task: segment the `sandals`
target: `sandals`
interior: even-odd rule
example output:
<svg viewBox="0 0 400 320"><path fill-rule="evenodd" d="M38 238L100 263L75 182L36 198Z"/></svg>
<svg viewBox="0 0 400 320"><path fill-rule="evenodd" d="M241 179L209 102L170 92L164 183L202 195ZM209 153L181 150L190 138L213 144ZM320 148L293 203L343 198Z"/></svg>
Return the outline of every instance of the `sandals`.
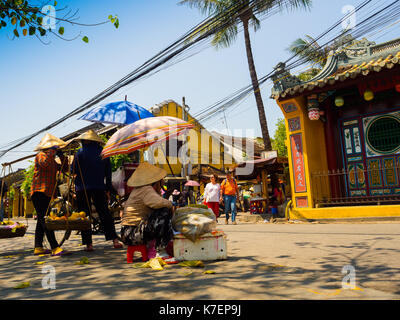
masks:
<svg viewBox="0 0 400 320"><path fill-rule="evenodd" d="M116 250L117 249L123 248L123 244L122 244L118 242L114 242L113 246Z"/></svg>
<svg viewBox="0 0 400 320"><path fill-rule="evenodd" d="M180 262L174 258L176 257L173 257L169 256L171 257L162 258L165 263L168 264L176 264Z"/></svg>
<svg viewBox="0 0 400 320"><path fill-rule="evenodd" d="M38 255L49 254L52 252L50 249L40 248L35 248L34 251L34 255Z"/></svg>
<svg viewBox="0 0 400 320"><path fill-rule="evenodd" d="M84 248L85 253L86 252L90 252L94 251L94 250L93 246L88 247Z"/></svg>
<svg viewBox="0 0 400 320"><path fill-rule="evenodd" d="M58 252L57 251L58 247L57 249L53 250L53 252L56 252L58 253L53 253L52 252L51 256L63 256L72 254L73 253L66 250L60 248L58 249L61 249L61 251L58 251Z"/></svg>

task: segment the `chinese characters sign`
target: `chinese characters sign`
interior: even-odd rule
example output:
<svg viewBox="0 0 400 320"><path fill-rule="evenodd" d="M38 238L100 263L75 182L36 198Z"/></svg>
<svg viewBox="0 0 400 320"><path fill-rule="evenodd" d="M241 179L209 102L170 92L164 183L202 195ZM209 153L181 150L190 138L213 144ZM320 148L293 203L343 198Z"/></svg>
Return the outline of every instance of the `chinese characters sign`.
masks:
<svg viewBox="0 0 400 320"><path fill-rule="evenodd" d="M305 192L307 191L305 175L304 160L302 142L302 136L299 132L299 134L295 134L290 136L293 169L294 181L295 192L298 193Z"/></svg>

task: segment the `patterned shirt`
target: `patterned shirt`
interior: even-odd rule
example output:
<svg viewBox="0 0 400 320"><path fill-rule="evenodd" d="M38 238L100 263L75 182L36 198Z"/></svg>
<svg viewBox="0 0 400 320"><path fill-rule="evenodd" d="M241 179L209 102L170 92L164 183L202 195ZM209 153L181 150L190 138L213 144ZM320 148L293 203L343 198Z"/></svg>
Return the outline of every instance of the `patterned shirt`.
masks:
<svg viewBox="0 0 400 320"><path fill-rule="evenodd" d="M47 196L51 198L53 196L54 190L56 186L56 180L57 172L61 167L55 161L56 151L51 149L50 150L42 151L37 154L35 158L34 172L32 181L31 190L31 195L35 192L42 192Z"/></svg>

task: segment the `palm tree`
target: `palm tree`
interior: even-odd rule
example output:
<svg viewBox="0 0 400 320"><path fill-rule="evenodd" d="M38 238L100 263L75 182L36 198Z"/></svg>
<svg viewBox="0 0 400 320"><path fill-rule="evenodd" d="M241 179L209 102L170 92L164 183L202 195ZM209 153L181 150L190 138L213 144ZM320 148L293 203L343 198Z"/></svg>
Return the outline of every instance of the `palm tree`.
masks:
<svg viewBox="0 0 400 320"><path fill-rule="evenodd" d="M321 68L325 65L329 52L327 47L324 48L320 47L316 40L309 35L307 35L303 38L299 38L292 42L287 50L291 53L303 58L307 61L313 62Z"/></svg>
<svg viewBox="0 0 400 320"><path fill-rule="evenodd" d="M324 67L331 51L335 51L339 48L345 44L351 43L354 39L352 35L348 33L348 30L344 30L332 43L324 46L320 46L317 41L311 36L306 34L304 38L299 38L293 41L287 49L290 53L294 54L302 58L306 61L311 62L315 65L320 68L320 69Z"/></svg>
<svg viewBox="0 0 400 320"><path fill-rule="evenodd" d="M198 9L204 14L212 15L219 14L226 18L221 22L225 23L224 27L215 33L213 37L212 44L218 48L223 47L229 47L236 39L239 32L238 25L242 24L244 31L245 44L250 75L257 106L265 150L269 151L272 150L271 140L269 135L265 112L254 62L250 38L249 28L250 24L256 32L260 27L260 20L256 17L267 12L277 5L281 10L286 9L295 9L300 7L307 8L311 7L311 0L257 0L253 1L249 0L182 0L177 4L185 4ZM205 32L215 27L215 23L210 25L208 30L202 30Z"/></svg>

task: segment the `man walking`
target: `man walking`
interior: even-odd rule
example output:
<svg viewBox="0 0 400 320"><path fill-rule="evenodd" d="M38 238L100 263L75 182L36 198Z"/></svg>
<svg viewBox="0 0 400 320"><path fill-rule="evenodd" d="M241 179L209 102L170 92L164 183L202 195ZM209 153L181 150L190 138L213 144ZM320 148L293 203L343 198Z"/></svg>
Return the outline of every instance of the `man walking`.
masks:
<svg viewBox="0 0 400 320"><path fill-rule="evenodd" d="M238 191L238 186L236 180L232 176L232 171L227 169L226 174L226 179L221 183L220 196L220 201L224 201L226 220L226 224L228 224L229 218L229 209L231 212L232 224L236 225L236 200L239 196Z"/></svg>

